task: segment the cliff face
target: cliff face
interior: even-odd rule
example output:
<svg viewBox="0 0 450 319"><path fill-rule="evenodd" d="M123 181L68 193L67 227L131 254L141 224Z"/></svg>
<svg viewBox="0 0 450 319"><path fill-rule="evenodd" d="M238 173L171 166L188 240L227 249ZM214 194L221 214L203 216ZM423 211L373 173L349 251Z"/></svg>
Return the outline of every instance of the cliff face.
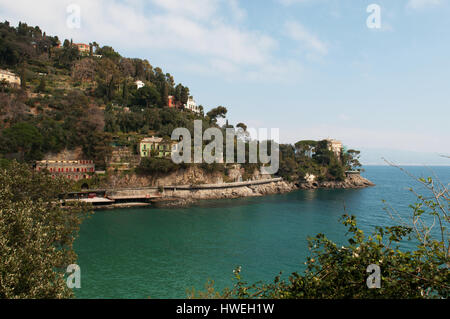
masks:
<svg viewBox="0 0 450 319"><path fill-rule="evenodd" d="M111 174L108 180L104 186L106 188L118 188L141 187L147 187L163 185L188 185L211 184L221 184L227 182L234 182L242 180L242 175L244 174L244 170L237 165L235 167L227 170L227 174L225 175L220 172L207 172L199 167L193 166L186 169L180 169L174 172L167 174L144 175L140 175L132 173L128 174L124 173ZM255 171L252 176L251 180L258 180L270 178L270 176L260 174L259 171Z"/></svg>
<svg viewBox="0 0 450 319"><path fill-rule="evenodd" d="M106 187L110 188L147 187L165 185L181 185L219 183L223 183L223 177L221 173L207 173L201 169L195 167L191 167L187 169L181 169L171 173L167 174L144 175L140 175L133 173L119 173L110 175Z"/></svg>

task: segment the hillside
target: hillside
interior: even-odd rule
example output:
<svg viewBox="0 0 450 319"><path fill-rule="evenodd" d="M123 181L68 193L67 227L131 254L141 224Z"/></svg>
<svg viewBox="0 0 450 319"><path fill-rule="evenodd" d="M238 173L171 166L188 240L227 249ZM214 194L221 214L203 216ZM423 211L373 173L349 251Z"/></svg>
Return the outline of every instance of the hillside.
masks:
<svg viewBox="0 0 450 319"><path fill-rule="evenodd" d="M90 52L81 52L70 40L65 40L62 46L57 36L48 36L37 27L31 27L22 22L15 29L6 22L0 24L0 68L9 70L19 75L21 82L20 88L10 88L2 82L2 91L0 95L1 147L0 152L23 161L32 161L40 159L48 152L57 153L65 149L72 149L81 145L85 157L95 159L99 166L104 166L104 159L109 153L108 145L115 133L147 133L151 130L163 136L169 135L172 129L201 116L166 108L168 95L173 96L175 104L185 104L189 96L189 89L181 84L175 85L174 78L160 68L154 67L146 60L125 58L108 46L100 47L96 42L90 43ZM142 81L145 87L137 91L135 81Z"/></svg>
<svg viewBox="0 0 450 319"><path fill-rule="evenodd" d="M203 105L191 107L193 102L188 86L176 83L173 76L154 66L147 60L123 57L110 46L100 46L95 40L88 44L80 44L66 38L62 43L57 36L49 36L38 27L33 27L21 22L16 28L5 22L0 24L0 69L17 75L18 86L1 80L0 107L0 160L15 160L32 164L41 159L66 159L93 160L97 170L107 170L106 184L113 182L112 175L132 174L137 179L141 176L164 176L194 166L212 176L220 174L223 181L247 180L258 174L261 163L244 164L236 168L241 172L234 176L229 175L234 165L213 163L175 165L168 157L142 157L139 148L143 138L157 136L170 143L170 137L173 130L178 127L188 128L193 137L193 120L201 120L205 130L211 127L219 128L223 133L228 127L246 133L246 124L217 126L217 119L226 117L227 109L221 105L212 109L205 115ZM321 181L342 181L345 177L344 171L360 167L357 151L341 152L331 151L329 141L304 141L293 145L280 145L280 168L278 175L295 182L313 176ZM96 178L91 186L98 186L106 181ZM248 163L248 140L246 144L246 158Z"/></svg>

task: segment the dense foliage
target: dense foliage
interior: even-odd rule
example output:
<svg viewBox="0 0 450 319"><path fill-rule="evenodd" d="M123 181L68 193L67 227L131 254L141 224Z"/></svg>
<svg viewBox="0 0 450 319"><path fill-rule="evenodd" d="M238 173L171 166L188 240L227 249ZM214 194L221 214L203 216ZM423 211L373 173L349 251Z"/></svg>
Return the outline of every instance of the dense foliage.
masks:
<svg viewBox="0 0 450 319"><path fill-rule="evenodd" d="M290 181L304 180L308 174L315 176L318 181L343 181L345 178L345 172L349 170L359 170L361 166L359 159L360 152L355 150L348 150L342 149L340 154L334 153L329 147L329 142L326 140L317 141L306 140L295 143L295 145L285 144L280 144L280 169L278 175Z"/></svg>
<svg viewBox="0 0 450 319"><path fill-rule="evenodd" d="M67 266L76 262L76 255L72 247L76 235L82 218L86 213L88 208L77 203L62 210L57 196L69 187L68 182L63 180L55 180L42 173L35 173L29 170L28 166L14 162L7 162L3 161L0 166L0 261L0 299L9 298L68 298L74 294L67 287L64 277Z"/></svg>
<svg viewBox="0 0 450 319"><path fill-rule="evenodd" d="M0 157L31 163L50 154L57 154L65 150L81 152L84 158L93 159L98 170L105 169L114 147L114 139L125 134L127 139L133 141L133 145L126 145L137 155L139 137L152 135L170 138L172 131L178 127L188 128L193 138L193 120L202 120L203 130L214 126L223 130L234 127L228 123L220 128L216 120L227 117L227 107L219 106L212 109L205 115L168 107L168 96L173 96L173 105L180 106L188 101L190 94L188 87L175 83L173 76L152 65L146 60L123 57L110 46L101 46L96 42L89 43L90 52L80 52L72 40L67 39L62 42L56 37L49 36L38 27L32 27L20 22L16 28L5 22L0 24L0 68L10 70L21 76L21 88L10 87L2 81L0 96ZM278 175L292 181L302 180L308 174L313 174L320 180L344 180L344 171L358 166L357 151L348 151L338 158L328 149L326 141L303 141L294 145L280 145L280 170ZM153 172L158 166L165 172L170 165L160 160L157 165L150 165L150 161L144 161L138 172ZM247 163L245 175L251 176L261 163ZM245 133L243 139L248 142L247 126L242 122L235 127ZM215 171L224 171L224 164L205 168ZM135 81L142 81L145 86L138 89ZM248 143L245 156L248 162Z"/></svg>
<svg viewBox="0 0 450 319"><path fill-rule="evenodd" d="M125 132L130 134L141 132L147 134L150 130L163 136L169 136L174 127L184 126L198 116L185 112L163 109L167 104L168 95L174 95L174 103L178 105L187 102L189 95L189 89L181 84L175 84L173 77L158 67L154 68L147 60L125 58L108 46L101 47L96 42L90 43L90 54L81 54L71 40L64 40L62 47L58 38L49 36L38 27L31 27L22 22L16 27L11 26L8 22L0 23L0 68L10 70L21 76L22 88L8 87L3 81L0 96L0 154L22 161L30 162L41 159L46 153L57 153L65 149L72 150L81 147L85 157L95 159L100 168L105 166L104 160L110 153L111 133ZM138 79L146 84L142 89L138 90L135 83Z"/></svg>

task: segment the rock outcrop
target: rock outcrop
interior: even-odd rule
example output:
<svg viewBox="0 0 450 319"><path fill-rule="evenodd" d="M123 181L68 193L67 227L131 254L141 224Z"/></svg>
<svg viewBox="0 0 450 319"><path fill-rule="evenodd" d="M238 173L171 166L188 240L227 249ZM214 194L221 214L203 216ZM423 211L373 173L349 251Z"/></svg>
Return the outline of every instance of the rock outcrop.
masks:
<svg viewBox="0 0 450 319"><path fill-rule="evenodd" d="M344 181L334 181L312 182L306 182L297 184L299 189L316 189L320 188L337 189L352 189L363 188L372 186L376 186L372 182L358 174L352 174L348 176Z"/></svg>
<svg viewBox="0 0 450 319"><path fill-rule="evenodd" d="M351 174L343 181L314 181L295 183L286 181L279 178L274 178L268 181L269 176L256 174L252 175L252 181L248 182L224 182L224 175L220 173L207 173L200 169L194 168L190 168L186 170L180 170L174 173L164 176L143 177L135 174L120 174L111 176L107 187L112 195L116 192L121 193L117 196L132 196L136 192L152 193L158 199L151 204L160 207L180 207L190 205L198 200L219 199L231 199L245 197L254 197L275 194L287 193L299 189L316 189L320 188L335 189L351 189L368 187L375 185L373 183L358 174ZM240 178L241 174L233 174L234 179ZM126 188L126 189L114 191L119 188Z"/></svg>

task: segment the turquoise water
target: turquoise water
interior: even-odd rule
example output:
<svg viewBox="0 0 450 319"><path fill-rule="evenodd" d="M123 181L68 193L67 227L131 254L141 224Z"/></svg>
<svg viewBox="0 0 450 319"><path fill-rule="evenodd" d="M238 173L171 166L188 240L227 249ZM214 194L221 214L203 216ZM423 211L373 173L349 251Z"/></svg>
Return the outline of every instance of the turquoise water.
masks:
<svg viewBox="0 0 450 319"><path fill-rule="evenodd" d="M96 212L94 216L82 224L79 238L75 241L75 249L79 257L78 263L81 268L81 289L77 289L76 294L78 298L186 298L186 289L202 289L208 279L214 279L218 288L232 286L232 270L239 265L245 280L252 282L260 280L270 281L281 271L286 274L304 269L304 261L308 254L307 237L322 232L339 243L345 243L345 229L338 221L344 210L357 216L361 227L366 231L372 230L374 226L392 224L390 217L383 209L385 200L403 216L410 216L409 204L415 199L406 188L416 185L419 191L421 187L398 169L390 167L367 167L364 175L378 186L357 190L300 190L287 194L230 200L203 201L196 206L177 209L128 209ZM450 182L450 167L407 167L410 172L419 176L429 176L434 173L445 183Z"/></svg>

